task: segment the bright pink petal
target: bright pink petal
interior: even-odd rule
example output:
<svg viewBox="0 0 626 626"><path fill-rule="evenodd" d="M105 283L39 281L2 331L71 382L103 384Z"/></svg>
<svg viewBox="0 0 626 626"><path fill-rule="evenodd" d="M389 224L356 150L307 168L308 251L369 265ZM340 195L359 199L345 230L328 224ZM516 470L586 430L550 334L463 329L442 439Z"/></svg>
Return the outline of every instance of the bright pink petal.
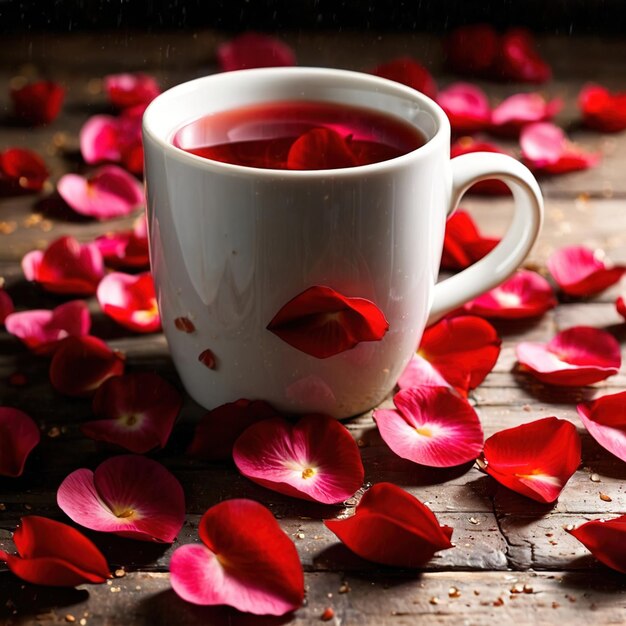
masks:
<svg viewBox="0 0 626 626"><path fill-rule="evenodd" d="M564 528L586 547L592 553L595 558L607 566L626 575L626 514L616 518L601 520L593 520L583 524L574 529Z"/></svg>
<svg viewBox="0 0 626 626"><path fill-rule="evenodd" d="M582 403L577 406L578 414L586 429L601 446L622 460L626 462L626 391L604 396L592 402Z"/></svg>
<svg viewBox="0 0 626 626"><path fill-rule="evenodd" d="M409 388L422 386L427 387L449 387L450 385L440 373L425 359L416 353L412 358L399 378L397 382L398 387L402 390Z"/></svg>
<svg viewBox="0 0 626 626"><path fill-rule="evenodd" d="M518 344L516 350L519 363L536 378L545 383L566 386L574 386L589 385L617 374L621 365L621 356L619 343L612 335L605 331L590 327L578 326L560 332L547 344L532 342L522 342Z"/></svg>
<svg viewBox="0 0 626 626"><path fill-rule="evenodd" d="M155 78L149 75L142 73L124 73L120 74L110 75L104 77L104 86L111 104L116 107L122 109L147 104L153 100L160 92L159 86Z"/></svg>
<svg viewBox="0 0 626 626"><path fill-rule="evenodd" d="M56 119L61 109L66 91L59 83L44 80L31 83L18 89L12 89L10 94L13 101L14 109L17 117L32 125L39 125L48 124Z"/></svg>
<svg viewBox="0 0 626 626"><path fill-rule="evenodd" d="M119 131L119 124L118 119L108 115L96 115L89 118L81 129L79 136L81 154L86 163L91 164L99 163L108 161L117 162L121 159L121 155L118 137Z"/></svg>
<svg viewBox="0 0 626 626"><path fill-rule="evenodd" d="M498 59L496 65L496 72L504 78L513 81L519 81L531 83L543 83L548 81L552 75L551 67L540 57L532 32L518 27L509 30L500 38Z"/></svg>
<svg viewBox="0 0 626 626"><path fill-rule="evenodd" d="M541 315L555 306L557 302L552 289L547 280L535 272L524 270L518 270L513 276L500 285L465 305L465 310L469 313L489 318L514 319L519 319L535 317Z"/></svg>
<svg viewBox="0 0 626 626"><path fill-rule="evenodd" d="M31 452L40 440L40 433L37 426L30 416L20 410L9 407L0 407L0 476L18 477L22 474L26 460Z"/></svg>
<svg viewBox="0 0 626 626"><path fill-rule="evenodd" d="M581 90L578 100L579 106L583 115L583 120L586 126L602 132L620 132L626 129L626 92L612 93L602 86L591 84L586 86Z"/></svg>
<svg viewBox="0 0 626 626"><path fill-rule="evenodd" d="M93 412L99 419L83 423L80 430L88 437L120 446L132 452L140 454L145 453L155 448L163 448L166 444L182 404L182 399L178 391L157 374L148 371L109 378L101 385L93 399Z"/></svg>
<svg viewBox="0 0 626 626"><path fill-rule="evenodd" d="M57 189L62 198L73 209L80 214L103 220L128 215L144 204L145 200L142 186L134 177L121 168L112 165L103 167L86 178L76 174L66 174L58 182Z"/></svg>
<svg viewBox="0 0 626 626"><path fill-rule="evenodd" d="M624 266L614 266L606 259L603 250L593 250L583 246L576 245L560 248L551 254L547 262L548 269L563 292L575 296L590 296L600 292L619 281L626 270Z"/></svg>
<svg viewBox="0 0 626 626"><path fill-rule="evenodd" d="M175 550L170 562L171 583L175 592L186 601L200 605L228 605L242 611L260 615L283 615L300 607L304 598L304 579L301 565L294 545L285 534L270 511L257 502L243 499L232 499L217 504L205 513L200 523L199 534L204 545L185 545Z"/></svg>
<svg viewBox="0 0 626 626"><path fill-rule="evenodd" d="M112 533L144 541L173 542L184 522L185 507L183 490L176 478L160 464L143 456L123 455L110 458L99 465L95 472L87 469L76 470L64 479L57 492L57 504L74 522L93 530Z"/></svg>
<svg viewBox="0 0 626 626"><path fill-rule="evenodd" d="M133 275L116 272L112 272L102 279L97 289L97 299L104 313L125 327L133 331L146 333L159 331L161 325L152 276L148 273Z"/></svg>
<svg viewBox="0 0 626 626"><path fill-rule="evenodd" d="M145 213L136 220L132 230L106 234L96 238L95 243L101 252L105 263L116 269L149 269L149 251Z"/></svg>
<svg viewBox="0 0 626 626"><path fill-rule="evenodd" d="M374 75L398 82L408 86L426 95L431 98L435 98L437 93L437 85L430 73L420 64L410 57L407 56L394 59L378 66L370 71Z"/></svg>
<svg viewBox="0 0 626 626"><path fill-rule="evenodd" d="M52 310L33 310L14 313L7 317L5 324L7 331L18 338L30 349L38 354L52 354L60 341L68 336L80 336L88 334L91 326L91 320L88 308L84 301L77 300L60 305Z"/></svg>
<svg viewBox="0 0 626 626"><path fill-rule="evenodd" d="M13 313L14 309L13 301L9 295L5 290L0 287L0 324L4 324L6 317Z"/></svg>
<svg viewBox="0 0 626 626"><path fill-rule="evenodd" d="M454 133L472 133L485 128L491 123L491 110L487 96L480 88L468 83L454 83L439 93L437 100L449 119Z"/></svg>
<svg viewBox="0 0 626 626"><path fill-rule="evenodd" d="M348 430L333 418L319 415L303 417L293 427L283 418L273 418L259 422L249 427L236 441L233 450L233 458L240 472L248 478L270 489L296 497L328 504L341 502L352 496L363 485L364 471L357 445Z"/></svg>
<svg viewBox="0 0 626 626"><path fill-rule="evenodd" d="M374 413L374 418L383 439L398 456L426 466L435 467L451 467L476 459L482 450L483 434L479 419L474 410L468 402L448 387L424 387L405 388L394 396L394 400L397 410L377 409Z"/></svg>
<svg viewBox="0 0 626 626"><path fill-rule="evenodd" d="M249 32L238 36L218 46L217 57L222 70L227 71L252 68L289 66L293 66L296 62L294 53L288 45L273 37L257 33Z"/></svg>
<svg viewBox="0 0 626 626"><path fill-rule="evenodd" d="M570 422L552 417L547 417L525 424L500 431L486 440L479 464L485 471L503 485L523 495L543 503L551 503L557 500L564 486L579 466L581 459L581 444L575 426Z"/></svg>
<svg viewBox="0 0 626 626"><path fill-rule="evenodd" d="M558 99L547 101L540 93L521 93L510 96L504 100L493 110L491 119L492 129L502 133L515 134L519 132L522 127L530 123L541 122L552 119L562 108L562 101Z"/></svg>

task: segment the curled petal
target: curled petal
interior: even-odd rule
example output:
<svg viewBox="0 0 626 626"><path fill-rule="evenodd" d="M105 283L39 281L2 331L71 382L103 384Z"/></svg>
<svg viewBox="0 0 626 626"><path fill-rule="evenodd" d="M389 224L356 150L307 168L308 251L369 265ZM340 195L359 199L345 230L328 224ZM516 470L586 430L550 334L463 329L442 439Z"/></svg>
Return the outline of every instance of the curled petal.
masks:
<svg viewBox="0 0 626 626"><path fill-rule="evenodd" d="M218 63L223 71L228 71L251 68L292 66L296 63L294 51L285 43L273 37L253 32L249 32L238 36L218 46L217 53Z"/></svg>
<svg viewBox="0 0 626 626"><path fill-rule="evenodd" d="M117 269L149 269L149 249L146 228L146 218L144 214L137 219L132 230L106 234L96 238L95 242L103 257L105 264Z"/></svg>
<svg viewBox="0 0 626 626"><path fill-rule="evenodd" d="M42 190L45 183L49 176L49 171L43 159L36 153L30 150L21 148L9 148L0 153L0 186L9 193L25 191L31 192L38 192Z"/></svg>
<svg viewBox="0 0 626 626"><path fill-rule="evenodd" d="M357 162L346 140L337 132L328 128L315 128L299 136L292 145L287 156L287 168L295 170L313 170L336 169L356 166Z"/></svg>
<svg viewBox="0 0 626 626"><path fill-rule="evenodd" d="M77 530L65 524L35 515L23 517L12 538L20 556L10 555L0 550L0 561L4 561L15 575L29 583L50 586L66 586L71 587L86 583L99 584L111 577L105 557L92 542Z"/></svg>
<svg viewBox="0 0 626 626"><path fill-rule="evenodd" d="M61 340L68 336L80 336L88 334L91 324L91 320L88 308L84 301L78 300L60 305L52 310L32 310L10 314L5 321L7 331L18 338L31 350L36 353L45 355L53 353Z"/></svg>
<svg viewBox="0 0 626 626"><path fill-rule="evenodd" d="M159 86L155 78L149 75L142 73L125 73L105 76L104 81L104 86L111 104L120 109L125 109L139 105L145 105L151 102L160 92Z"/></svg>
<svg viewBox="0 0 626 626"><path fill-rule="evenodd" d="M380 65L370 71L371 74L397 82L408 86L422 93L431 98L435 98L437 91L437 86L431 74L420 64L410 57L406 56L394 59L386 63Z"/></svg>
<svg viewBox="0 0 626 626"><path fill-rule="evenodd" d="M552 75L551 67L540 57L533 35L528 30L520 28L509 29L501 38L499 54L497 64L497 71L504 79L532 83L543 83L548 81Z"/></svg>
<svg viewBox="0 0 626 626"><path fill-rule="evenodd" d="M557 500L564 486L579 466L581 459L581 448L580 439L573 424L555 417L547 417L520 426L500 431L490 437L485 441L483 453L478 461L481 468L503 485L529 498L544 503L551 503Z"/></svg>
<svg viewBox="0 0 626 626"><path fill-rule="evenodd" d="M319 415L302 417L293 428L285 419L276 417L261 421L249 427L236 441L233 450L233 458L240 472L253 481L275 491L296 497L328 504L341 502L352 496L361 487L364 477L364 471L357 445L348 430L333 418Z"/></svg>
<svg viewBox="0 0 626 626"><path fill-rule="evenodd" d="M202 544L183 545L173 553L170 564L171 582L174 591L186 601L200 605L229 605L241 611L262 615L283 615L300 607L304 598L304 576L295 546L282 530L269 510L257 502L244 499L231 499L215 505L204 514L200 523L199 533Z"/></svg>
<svg viewBox="0 0 626 626"><path fill-rule="evenodd" d="M182 487L176 478L158 462L139 455L121 455L106 460L93 472L87 469L80 469L73 472L64 479L57 492L57 504L74 522L93 530L111 533L144 541L172 543L182 527L185 516L185 505Z"/></svg>
<svg viewBox="0 0 626 626"><path fill-rule="evenodd" d="M488 127L491 121L491 110L488 99L483 90L469 83L454 83L439 93L437 101L449 118L453 133L473 133Z"/></svg>
<svg viewBox="0 0 626 626"><path fill-rule="evenodd" d="M10 315L14 311L14 307L12 299L9 294L5 290L0 287L0 324L4 324L6 317Z"/></svg>
<svg viewBox="0 0 626 626"><path fill-rule="evenodd" d="M358 505L353 516L342 520L324 520L325 525L352 551L362 558L385 565L414 568L419 567L431 559L435 552L453 547L450 541L453 529L447 526L441 526L432 511L416 498L391 483L377 483L366 492Z"/></svg>
<svg viewBox="0 0 626 626"><path fill-rule="evenodd" d="M522 127L530 123L541 122L552 119L562 108L562 100L558 99L547 101L540 93L521 93L510 96L504 100L493 110L491 118L492 130L508 134L518 134Z"/></svg>
<svg viewBox="0 0 626 626"><path fill-rule="evenodd" d="M605 331L590 327L578 326L560 332L547 344L532 342L522 342L518 344L516 350L519 363L536 378L545 383L566 386L574 386L589 385L617 374L621 365L621 356L619 343L612 335Z"/></svg>
<svg viewBox="0 0 626 626"><path fill-rule="evenodd" d="M577 406L578 414L586 429L597 442L604 448L622 460L626 462L626 392L621 392L604 396L592 402L582 403Z"/></svg>
<svg viewBox="0 0 626 626"><path fill-rule="evenodd" d="M394 402L397 410L377 409L374 413L374 418L383 439L398 456L429 467L451 467L475 460L482 450L483 434L479 419L474 410L468 402L448 387L424 387L405 388L394 396Z"/></svg>
<svg viewBox="0 0 626 626"><path fill-rule="evenodd" d="M451 158L467 154L479 152L484 152L500 154L507 154L504 150L492 143L480 140L476 140L471 137L465 136L460 138L451 145ZM510 195L510 190L506 184L501 180L489 179L474 184L469 190L470 193L489 195Z"/></svg>
<svg viewBox="0 0 626 626"><path fill-rule="evenodd" d="M560 248L551 254L547 262L548 269L563 292L573 296L591 296L600 292L619 281L626 270L624 266L614 266L606 259L603 250L593 250L586 247L577 245Z"/></svg>
<svg viewBox="0 0 626 626"><path fill-rule="evenodd" d="M381 310L372 302L363 298L347 297L326 286L313 286L296 296L282 307L267 326L269 330L291 346L317 358L327 358L350 349L363 341L380 341L390 327Z"/></svg>
<svg viewBox="0 0 626 626"><path fill-rule="evenodd" d="M40 433L37 426L30 416L20 410L9 407L0 407L0 476L18 477L22 474L26 460L31 452L40 441Z"/></svg>
<svg viewBox="0 0 626 626"><path fill-rule="evenodd" d="M599 131L614 133L626 129L626 92L612 93L602 86L592 84L584 86L579 95L578 103L583 115L583 121L586 126Z"/></svg>
<svg viewBox="0 0 626 626"><path fill-rule="evenodd" d="M51 361L49 374L52 385L57 391L65 395L79 397L87 397L93 395L101 384L110 377L123 374L124 368L124 358L118 353L114 352L101 340L95 337L87 335L80 337L68 337L61 342L57 348Z"/></svg>
<svg viewBox="0 0 626 626"><path fill-rule="evenodd" d="M20 88L11 90L11 97L13 101L14 110L17 117L32 125L41 125L50 123L58 116L65 96L65 89L59 84L52 81L37 81Z"/></svg>
<svg viewBox="0 0 626 626"><path fill-rule="evenodd" d="M121 158L121 154L118 137L119 129L118 119L109 115L96 115L89 118L80 131L79 138L81 154L86 163L93 164L107 161L118 162Z"/></svg>
<svg viewBox="0 0 626 626"><path fill-rule="evenodd" d="M592 520L573 529L568 528L564 529L579 541L592 553L595 558L607 566L621 573L626 573L626 515L606 520Z"/></svg>
<svg viewBox="0 0 626 626"><path fill-rule="evenodd" d="M499 239L482 236L470 214L460 208L447 221L444 239L441 268L447 270L459 270L467 267L482 258L497 245Z"/></svg>

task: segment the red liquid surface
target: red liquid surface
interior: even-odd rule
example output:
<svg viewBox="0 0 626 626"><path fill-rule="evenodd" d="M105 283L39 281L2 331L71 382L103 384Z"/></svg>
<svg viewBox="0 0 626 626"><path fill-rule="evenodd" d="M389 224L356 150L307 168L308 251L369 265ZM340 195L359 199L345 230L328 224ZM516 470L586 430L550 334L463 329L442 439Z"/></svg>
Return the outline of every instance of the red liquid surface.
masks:
<svg viewBox="0 0 626 626"><path fill-rule="evenodd" d="M258 104L208 115L186 125L176 133L172 143L188 152L212 160L251 167L270 169L313 170L336 169L371 164L395 158L418 148L426 142L418 129L399 118L370 109L325 102L287 101Z"/></svg>

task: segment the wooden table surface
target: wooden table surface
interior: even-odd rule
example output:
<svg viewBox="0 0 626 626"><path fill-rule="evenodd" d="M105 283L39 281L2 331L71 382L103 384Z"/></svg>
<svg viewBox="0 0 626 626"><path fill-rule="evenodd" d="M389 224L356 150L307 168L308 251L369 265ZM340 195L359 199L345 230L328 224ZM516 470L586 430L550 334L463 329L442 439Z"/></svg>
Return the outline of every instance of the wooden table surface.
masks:
<svg viewBox="0 0 626 626"><path fill-rule="evenodd" d="M583 442L583 462L554 506L543 506L508 491L470 465L446 470L425 469L395 457L380 440L369 412L345 424L360 442L367 482L392 481L430 505L442 523L453 526L455 548L440 553L420 572L397 571L362 561L343 548L321 522L344 509L301 502L264 489L244 479L229 465L210 465L188 459L183 453L202 410L188 399L167 449L152 455L172 470L185 488L188 518L174 546L160 546L89 533L103 550L113 571L122 568L127 573L105 585L63 590L27 586L6 571L0 572L0 620L5 624L284 624L319 623L324 608L333 607L335 624L385 625L434 624L619 624L626 622L626 579L598 563L563 527L599 517L626 513L626 465L599 447L583 428L574 410L577 400L626 389L624 372L593 387L566 391L550 389L515 370L514 346L521 340L549 340L557 331L580 323L608 329L624 344L626 325L615 310L616 287L590 300L561 299L559 306L538 321L496 324L504 342L498 364L482 385L471 394L487 436L499 430L551 414L576 423ZM18 36L4 40L0 64L0 148L23 145L41 151L52 168L54 183L64 171L84 169L77 151L77 132L88 116L104 109L98 78L115 71L140 69L154 73L165 87L215 70L215 43L225 37L209 32L173 34L125 34L58 36ZM609 136L580 129L575 99L582 83L594 79L613 88L626 89L626 41L550 37L540 39L541 51L554 68L555 80L541 89L546 95L563 97L567 103L558 120L583 147L603 152L602 164L592 170L540 181L546 198L546 226L526 265L544 271L547 255L556 247L575 242L604 248L615 261L626 262L626 133ZM208 507L229 497L250 497L269 506L297 547L306 573L306 604L293 615L282 618L250 617L225 608L199 608L183 602L171 590L167 571L171 553L179 544L196 541L198 520ZM11 533L22 515L39 514L67 521L54 500L61 479L78 467L95 467L108 454L79 432L79 424L90 416L90 401L62 398L49 386L46 360L33 357L5 332L0 332L0 404L19 407L31 414L42 429L42 442L34 452L21 479L0 479L0 549L12 549ZM52 307L60 300L25 282L19 268L22 254L66 233L83 240L130 225L130 218L102 224L48 211L40 196L0 199L0 273L19 308ZM440 42L433 36L334 33L286 35L302 64L364 69L402 54L410 54L430 66L441 86L455 78L442 72ZM68 84L68 96L62 115L48 128L30 130L10 124L4 110L10 79L37 71ZM181 388L162 335L130 335L99 314L93 298L94 332L128 355L128 371L155 370ZM512 213L510 200L469 197L462 201L486 233L502 233ZM528 87L480 83L495 100ZM15 371L26 373L29 383L23 388L9 387L7 378ZM524 584L528 593L515 593Z"/></svg>

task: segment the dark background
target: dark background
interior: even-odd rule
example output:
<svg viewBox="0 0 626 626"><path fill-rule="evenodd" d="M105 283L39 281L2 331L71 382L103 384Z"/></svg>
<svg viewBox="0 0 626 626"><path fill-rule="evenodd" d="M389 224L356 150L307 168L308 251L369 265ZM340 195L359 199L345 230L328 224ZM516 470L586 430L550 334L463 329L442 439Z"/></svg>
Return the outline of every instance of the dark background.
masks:
<svg viewBox="0 0 626 626"><path fill-rule="evenodd" d="M622 0L376 0L189 0L0 0L0 33L55 31L60 32L111 29L129 29L151 31L178 29L195 29L205 27L234 32L250 29L273 32L289 29L315 30L342 29L358 30L444 32L456 26L479 22L488 22L502 28L509 26L526 26L535 31L559 34L605 34L615 36L626 36L626 2Z"/></svg>

